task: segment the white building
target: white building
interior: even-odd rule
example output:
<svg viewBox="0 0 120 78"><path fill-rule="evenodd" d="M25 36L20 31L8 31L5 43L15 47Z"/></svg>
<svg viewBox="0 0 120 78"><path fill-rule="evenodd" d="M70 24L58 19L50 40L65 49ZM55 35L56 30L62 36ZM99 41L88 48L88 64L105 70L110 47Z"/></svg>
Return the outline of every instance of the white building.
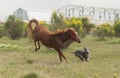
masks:
<svg viewBox="0 0 120 78"><path fill-rule="evenodd" d="M29 18L27 12L27 11L20 8L18 9L14 12L14 15L18 18L22 19L23 20L29 20Z"/></svg>
<svg viewBox="0 0 120 78"><path fill-rule="evenodd" d="M50 22L51 15L52 11L46 11L32 10L25 10L20 8L18 9L14 12L14 14L15 16L23 20L28 21L34 18L38 20L47 21L45 22Z"/></svg>

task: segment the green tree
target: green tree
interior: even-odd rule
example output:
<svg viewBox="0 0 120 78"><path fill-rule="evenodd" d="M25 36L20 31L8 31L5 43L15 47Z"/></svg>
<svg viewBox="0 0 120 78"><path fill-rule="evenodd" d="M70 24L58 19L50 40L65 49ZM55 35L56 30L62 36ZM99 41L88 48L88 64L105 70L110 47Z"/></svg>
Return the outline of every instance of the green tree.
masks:
<svg viewBox="0 0 120 78"><path fill-rule="evenodd" d="M120 37L120 20L116 21L115 20L114 27L115 35L116 37Z"/></svg>
<svg viewBox="0 0 120 78"><path fill-rule="evenodd" d="M5 25L1 23L0 26L0 38L4 36L6 36L6 31L4 26Z"/></svg>
<svg viewBox="0 0 120 78"><path fill-rule="evenodd" d="M57 30L55 29L62 28L60 29L64 28L64 23L63 19L64 21L64 16L60 13L59 13L55 10L54 10L51 16L51 22L52 30Z"/></svg>
<svg viewBox="0 0 120 78"><path fill-rule="evenodd" d="M10 15L7 20L5 24L5 27L9 35L13 40L18 39L24 35L25 31L25 26L23 25L25 25L23 21L20 19L16 18L16 16L12 15Z"/></svg>
<svg viewBox="0 0 120 78"><path fill-rule="evenodd" d="M89 35L89 33L94 26L95 28L95 24L89 22L91 21L86 17L82 17L84 18L81 18L83 26L82 38L83 37L85 37L88 33Z"/></svg>

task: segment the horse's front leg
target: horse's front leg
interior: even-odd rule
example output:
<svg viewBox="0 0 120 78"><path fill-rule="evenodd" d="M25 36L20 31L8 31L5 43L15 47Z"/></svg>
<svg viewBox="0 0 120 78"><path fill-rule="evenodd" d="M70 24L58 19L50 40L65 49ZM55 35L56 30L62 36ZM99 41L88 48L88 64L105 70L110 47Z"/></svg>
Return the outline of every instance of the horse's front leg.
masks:
<svg viewBox="0 0 120 78"><path fill-rule="evenodd" d="M60 52L58 52L60 61L62 62L62 58Z"/></svg>
<svg viewBox="0 0 120 78"><path fill-rule="evenodd" d="M66 58L63 54L61 50L59 49L57 49L59 56L61 63L62 61L62 56L66 61L67 62L68 62Z"/></svg>
<svg viewBox="0 0 120 78"><path fill-rule="evenodd" d="M59 50L60 49L55 49L58 53L60 61L62 62L62 59L61 54Z"/></svg>
<svg viewBox="0 0 120 78"><path fill-rule="evenodd" d="M60 52L62 56L66 61L68 63L67 59L66 58L61 51L60 49Z"/></svg>

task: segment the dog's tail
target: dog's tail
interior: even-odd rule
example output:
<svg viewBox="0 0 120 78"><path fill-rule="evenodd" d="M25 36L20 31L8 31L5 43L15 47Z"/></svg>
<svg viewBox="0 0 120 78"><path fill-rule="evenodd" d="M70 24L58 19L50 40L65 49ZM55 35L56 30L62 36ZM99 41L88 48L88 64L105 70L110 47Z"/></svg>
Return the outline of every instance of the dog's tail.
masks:
<svg viewBox="0 0 120 78"><path fill-rule="evenodd" d="M74 52L70 52L68 53L75 54L75 52Z"/></svg>
<svg viewBox="0 0 120 78"><path fill-rule="evenodd" d="M30 28L31 32L33 32L32 25L32 23L35 23L37 27L38 25L38 21L35 19L33 19L29 21L28 27Z"/></svg>

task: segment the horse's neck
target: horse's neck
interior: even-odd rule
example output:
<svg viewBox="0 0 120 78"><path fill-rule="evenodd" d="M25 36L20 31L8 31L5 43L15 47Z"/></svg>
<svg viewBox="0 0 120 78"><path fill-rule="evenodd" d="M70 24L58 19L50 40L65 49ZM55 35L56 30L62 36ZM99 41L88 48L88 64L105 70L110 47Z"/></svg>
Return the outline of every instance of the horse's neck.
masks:
<svg viewBox="0 0 120 78"><path fill-rule="evenodd" d="M64 43L65 42L69 39L70 39L69 36L69 34L65 32L60 34L58 35L60 36L58 36L60 40Z"/></svg>

